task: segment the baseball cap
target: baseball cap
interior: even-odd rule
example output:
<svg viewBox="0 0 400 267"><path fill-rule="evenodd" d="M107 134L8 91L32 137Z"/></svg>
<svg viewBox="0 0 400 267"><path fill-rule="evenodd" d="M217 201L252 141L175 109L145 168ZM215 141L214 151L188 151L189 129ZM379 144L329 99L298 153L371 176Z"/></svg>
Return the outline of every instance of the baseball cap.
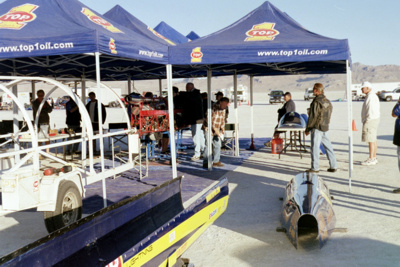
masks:
<svg viewBox="0 0 400 267"><path fill-rule="evenodd" d="M361 86L361 88L367 87L371 89L372 89L372 86L370 82L366 81L367 82L363 82Z"/></svg>

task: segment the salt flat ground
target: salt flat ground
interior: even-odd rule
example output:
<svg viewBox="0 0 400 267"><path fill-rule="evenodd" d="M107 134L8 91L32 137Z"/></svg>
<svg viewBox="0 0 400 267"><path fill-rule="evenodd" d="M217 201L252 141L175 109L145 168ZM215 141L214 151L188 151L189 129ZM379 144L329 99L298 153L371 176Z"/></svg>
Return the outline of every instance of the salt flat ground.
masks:
<svg viewBox="0 0 400 267"><path fill-rule="evenodd" d="M285 234L274 231L280 224L279 219L281 202L278 198L283 196L286 184L292 177L310 167L310 156L306 153L302 158L294 152L288 152L279 159L266 148L261 148L240 166L226 175L229 179L231 192L228 209L194 244L183 256L191 259L195 266L328 266L400 266L400 196L392 193L393 188L400 187L400 177L397 165L396 147L392 143L394 120L391 116L391 110L396 102L381 102L381 119L378 135L378 156L379 164L375 166L361 166L360 162L367 158L368 148L361 140L361 113L362 102L353 103L353 118L359 131L352 132L354 139L354 168L352 172L352 189L349 193L347 110L347 103L334 101L330 135L337 157L340 171L335 173L321 171L320 175L327 183L331 191L338 228L348 228L346 233L334 233L322 249L301 246L296 250ZM4 215L0 216L0 255L37 239L46 234L41 212L19 212L12 216ZM278 104L268 105L266 93L255 94L254 117L255 122L254 131L255 137L270 137L276 124ZM250 138L250 107L244 102L238 109L240 137ZM295 93L294 98L298 113L305 113L310 102L302 100L302 93ZM51 121L57 123L56 127L62 127L65 120L63 111L54 111L52 115ZM326 92L331 100L343 98L344 92ZM329 167L325 156L321 156L320 166L323 171ZM110 111L107 120L114 121L119 120L119 115L112 115L114 111ZM235 113L231 105L229 122L233 122ZM6 112L0 112L1 119L10 115ZM32 222L26 228L26 221Z"/></svg>
<svg viewBox="0 0 400 267"><path fill-rule="evenodd" d="M381 102L381 119L378 135L378 155L379 163L375 166L363 166L359 163L367 158L368 148L361 140L361 112L362 102L353 102L353 115L358 131L353 132L354 142L354 168L352 172L352 187L349 193L347 110L347 102L333 102L333 113L331 123L330 137L334 147L340 171L332 174L321 170L320 175L326 182L334 199L333 203L337 221L336 228L348 228L346 233L334 233L322 249L302 245L296 250L284 233L276 232L276 227L280 226L279 216L282 203L278 198L283 197L286 184L292 177L310 167L310 155L306 154L302 159L294 152L282 155L280 159L266 148L262 148L235 170L227 174L230 184L230 198L227 210L197 241L183 256L189 258L197 267L202 266L400 266L400 196L392 193L393 188L400 187L400 178L397 162L396 148L392 143L394 120L391 116L391 110L396 102ZM272 130L276 123L276 110L279 105L269 105L256 102L255 109L256 119L255 136L272 136ZM239 118L241 131L249 128L248 106L241 105ZM300 101L302 95L294 95L297 111L301 113L305 112L310 103L305 101ZM326 156L321 156L320 169L325 171L329 166Z"/></svg>

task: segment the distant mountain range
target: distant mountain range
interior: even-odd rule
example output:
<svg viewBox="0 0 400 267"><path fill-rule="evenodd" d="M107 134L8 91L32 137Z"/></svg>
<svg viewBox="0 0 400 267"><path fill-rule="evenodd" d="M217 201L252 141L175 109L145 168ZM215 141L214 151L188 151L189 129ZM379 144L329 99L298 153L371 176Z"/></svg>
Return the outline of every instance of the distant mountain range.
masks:
<svg viewBox="0 0 400 267"><path fill-rule="evenodd" d="M325 85L326 89L332 91L344 90L346 87L346 75L342 74L332 74L328 75L297 75L254 77L254 92L266 92L278 89L285 91L304 91L305 88L312 87L314 83L319 82ZM368 81L372 83L393 82L400 82L400 66L396 65L392 65L370 66L355 62L352 66L352 83L360 83L364 81ZM150 91L159 93L159 80L149 80L147 81L135 81L131 82L139 93ZM207 79L203 78L197 79L192 78L188 79L182 79L174 80L173 85L178 87L181 91L185 91L185 86L187 82L193 82L197 88L203 91L207 91ZM212 82L212 91L216 92L221 89L233 86L233 76L224 76L222 77L213 77ZM122 94L127 94L128 90L126 81L122 82L106 82L110 87L122 89ZM249 87L249 76L242 75L238 77L238 83ZM26 83L18 87L20 91L31 91L30 84ZM37 84L36 89L40 88L46 91L50 90L52 86L45 84ZM66 95L58 89L53 95L58 96ZM168 87L165 79L162 83L163 88ZM95 86L95 84L88 82L86 86Z"/></svg>
<svg viewBox="0 0 400 267"><path fill-rule="evenodd" d="M346 86L346 75L342 74L331 74L327 75L295 75L254 77L254 91L257 92L268 91L278 89L285 91L300 90L304 90L305 88L312 87L314 83L318 82L323 83L327 90L337 91L338 90L343 90ZM400 82L400 66L396 65L392 65L370 66L359 63L354 63L352 66L352 83L361 83L364 81L368 81L372 83L393 82ZM233 84L233 77L229 76L223 77L213 77L212 84L213 92L223 88L231 87ZM207 91L207 83L206 79L185 79L182 81L174 84L181 90L185 90L185 83L190 81L194 83L196 87L203 91ZM249 80L248 76L240 76L238 79L238 84L249 86ZM140 85L140 82L136 82L136 85Z"/></svg>

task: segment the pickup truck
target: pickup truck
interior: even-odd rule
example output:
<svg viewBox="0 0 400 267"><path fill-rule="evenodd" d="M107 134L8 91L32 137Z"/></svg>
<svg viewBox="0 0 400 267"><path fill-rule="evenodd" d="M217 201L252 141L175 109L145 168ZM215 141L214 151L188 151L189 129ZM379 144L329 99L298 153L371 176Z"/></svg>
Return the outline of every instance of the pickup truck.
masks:
<svg viewBox="0 0 400 267"><path fill-rule="evenodd" d="M382 100L388 101L392 101L394 98L395 100L399 99L400 95L400 87L398 88L397 88L392 91L381 91L380 95L379 93L379 98Z"/></svg>

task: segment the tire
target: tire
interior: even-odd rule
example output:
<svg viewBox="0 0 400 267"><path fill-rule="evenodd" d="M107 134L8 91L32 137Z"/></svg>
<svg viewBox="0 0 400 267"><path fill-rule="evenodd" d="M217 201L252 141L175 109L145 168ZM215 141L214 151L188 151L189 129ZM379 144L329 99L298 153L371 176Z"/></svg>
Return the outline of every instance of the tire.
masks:
<svg viewBox="0 0 400 267"><path fill-rule="evenodd" d="M65 180L60 183L57 198L56 207L55 211L45 211L44 214L45 225L48 232L50 233L64 227L77 221L82 217L82 199L78 189L76 185L71 181L65 181Z"/></svg>
<svg viewBox="0 0 400 267"><path fill-rule="evenodd" d="M384 99L389 102L390 101L392 100L392 97L390 96L388 96Z"/></svg>

